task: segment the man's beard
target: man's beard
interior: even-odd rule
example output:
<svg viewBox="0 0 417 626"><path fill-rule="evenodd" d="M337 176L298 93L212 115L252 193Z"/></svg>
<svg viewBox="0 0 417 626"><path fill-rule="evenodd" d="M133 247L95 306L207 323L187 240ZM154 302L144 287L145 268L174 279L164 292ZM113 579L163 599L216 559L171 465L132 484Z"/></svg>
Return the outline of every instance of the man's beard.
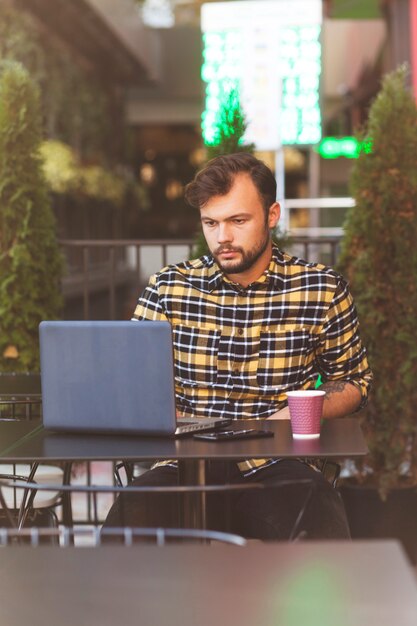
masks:
<svg viewBox="0 0 417 626"><path fill-rule="evenodd" d="M245 251L240 247L231 246L226 244L218 247L212 254L221 270L227 274L239 274L248 270L253 266L266 250L270 241L269 229L267 228L263 239L260 243L256 245L249 251ZM223 261L219 258L219 254L225 251L233 251L241 253L241 259L234 261Z"/></svg>

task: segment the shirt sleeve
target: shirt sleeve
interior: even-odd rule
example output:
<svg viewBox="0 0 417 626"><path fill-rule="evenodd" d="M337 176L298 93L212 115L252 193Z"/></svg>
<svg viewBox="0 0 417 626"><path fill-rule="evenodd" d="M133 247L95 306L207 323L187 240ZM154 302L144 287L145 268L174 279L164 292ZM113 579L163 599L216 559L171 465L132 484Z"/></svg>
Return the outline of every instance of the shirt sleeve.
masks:
<svg viewBox="0 0 417 626"><path fill-rule="evenodd" d="M318 366L325 379L331 381L343 380L349 382L358 388L361 392L362 400L358 410L365 406L373 377L367 359L366 351L361 342L359 331L359 324L356 309L345 279L341 278L338 284L324 322L320 336L319 344L316 350L316 357Z"/></svg>
<svg viewBox="0 0 417 626"><path fill-rule="evenodd" d="M147 286L139 298L133 315L132 320L169 321L161 305L158 291L157 274L152 275Z"/></svg>

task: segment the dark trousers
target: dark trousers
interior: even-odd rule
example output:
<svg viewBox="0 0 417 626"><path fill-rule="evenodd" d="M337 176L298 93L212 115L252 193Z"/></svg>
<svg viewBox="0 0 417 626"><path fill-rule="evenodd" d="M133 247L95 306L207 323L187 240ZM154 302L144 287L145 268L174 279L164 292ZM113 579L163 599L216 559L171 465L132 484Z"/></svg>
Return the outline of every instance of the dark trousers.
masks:
<svg viewBox="0 0 417 626"><path fill-rule="evenodd" d="M321 473L302 462L294 459L284 459L247 477L243 477L234 462L213 462L208 465L207 484L244 484L260 482L265 488L239 491L220 494L207 494L208 529L228 531L248 538L265 539L288 539L302 507L306 500L307 489L311 494L300 529L307 538L338 539L351 538L342 500L338 493L326 480ZM105 522L104 527L128 526L137 527L179 527L178 511L181 506L181 494L148 494L121 494L112 507ZM178 484L178 469L173 467L163 466L148 471L135 480L131 485L144 486L166 486ZM309 485L295 483L299 479L303 480L310 479L313 483L314 489Z"/></svg>

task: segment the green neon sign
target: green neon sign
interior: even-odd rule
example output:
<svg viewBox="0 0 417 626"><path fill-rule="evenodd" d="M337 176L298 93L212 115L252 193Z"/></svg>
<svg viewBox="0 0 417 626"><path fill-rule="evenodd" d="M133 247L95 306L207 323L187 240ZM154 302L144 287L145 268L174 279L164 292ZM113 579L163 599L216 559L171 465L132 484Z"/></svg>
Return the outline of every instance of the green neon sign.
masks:
<svg viewBox="0 0 417 626"><path fill-rule="evenodd" d="M286 2L256 1L245 0L240 2L211 2L202 4L203 58L201 75L205 88L205 107L202 116L202 132L205 145L215 145L220 113L231 92L235 91L247 123L245 142L255 144L258 150L275 150L281 145L316 145L322 137L322 125L320 103L321 45L321 0L290 0ZM303 18L298 17L303 11Z"/></svg>
<svg viewBox="0 0 417 626"><path fill-rule="evenodd" d="M372 141L368 140L360 142L354 137L343 137L339 138L333 137L327 137L322 139L315 149L323 159L333 159L342 157L349 158L358 158L361 152L370 153L372 150Z"/></svg>
<svg viewBox="0 0 417 626"><path fill-rule="evenodd" d="M321 30L320 24L306 27L289 27L281 29L280 62L280 70L282 90L280 134L282 144L286 145L299 144L314 144L321 139L321 119L320 102L321 46L320 40Z"/></svg>

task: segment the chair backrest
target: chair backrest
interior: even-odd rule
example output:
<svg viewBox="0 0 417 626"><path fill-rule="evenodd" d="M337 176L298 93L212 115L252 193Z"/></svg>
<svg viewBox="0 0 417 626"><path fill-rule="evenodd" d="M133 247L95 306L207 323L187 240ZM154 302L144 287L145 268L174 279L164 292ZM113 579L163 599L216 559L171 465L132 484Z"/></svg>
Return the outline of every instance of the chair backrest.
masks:
<svg viewBox="0 0 417 626"><path fill-rule="evenodd" d="M305 516L316 488L316 482L312 479L299 479L279 480L275 483L264 484L260 483L200 485L185 486L179 485L130 485L126 487L117 486L66 484L43 484L32 482L28 480L12 480L0 477L0 498L2 507L7 508L3 490L11 487L25 491L26 513L19 516L19 528L22 528L25 521L25 516L31 507L37 492L51 492L58 490L62 493L67 492L71 494L84 493L92 496L92 506L94 513L95 527L99 529L97 499L100 494L113 494L129 496L135 494L174 494L221 493L225 494L253 490L285 489L295 487L303 489L304 496L290 534L289 540L294 541L304 536L303 523ZM122 519L118 526L125 528L123 517L123 506L121 505Z"/></svg>
<svg viewBox="0 0 417 626"><path fill-rule="evenodd" d="M166 543L179 542L218 542L241 547L246 545L246 539L231 533L203 530L168 528L106 528L102 529L96 528L75 528L61 527L59 528L0 528L0 547L8 545L29 544L33 547L37 547L42 544L48 539L52 540L50 544L60 547L100 547L104 538L107 545L109 540L128 547L139 541L150 542L163 547Z"/></svg>

